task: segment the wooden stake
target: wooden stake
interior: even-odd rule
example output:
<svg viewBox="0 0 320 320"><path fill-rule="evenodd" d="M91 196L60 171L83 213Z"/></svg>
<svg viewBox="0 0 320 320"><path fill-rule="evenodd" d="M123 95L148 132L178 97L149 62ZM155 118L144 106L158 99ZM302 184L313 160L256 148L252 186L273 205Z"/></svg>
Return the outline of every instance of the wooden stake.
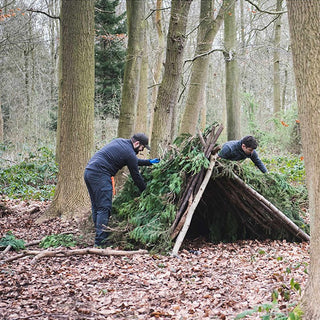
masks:
<svg viewBox="0 0 320 320"><path fill-rule="evenodd" d="M193 215L202 196L209 181L211 177L212 171L216 160L216 156L210 156L210 164L200 188L193 201L186 216L186 219L182 229L179 234L175 243L172 253L173 256L177 256L182 243L189 228Z"/></svg>

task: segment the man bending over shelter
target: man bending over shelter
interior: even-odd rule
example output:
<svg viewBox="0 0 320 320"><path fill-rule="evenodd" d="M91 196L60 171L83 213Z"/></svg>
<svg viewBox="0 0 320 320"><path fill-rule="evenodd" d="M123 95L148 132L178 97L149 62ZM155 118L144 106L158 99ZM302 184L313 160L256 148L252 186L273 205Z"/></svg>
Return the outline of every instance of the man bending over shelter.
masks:
<svg viewBox="0 0 320 320"><path fill-rule="evenodd" d="M255 165L259 168L261 172L265 173L269 171L267 169L259 157L255 149L257 148L258 144L256 140L253 136L246 136L240 140L234 140L226 142L222 147L222 148L218 154L218 156L225 159L230 160L236 161L245 159L250 158Z"/></svg>
<svg viewBox="0 0 320 320"><path fill-rule="evenodd" d="M159 162L159 159L138 159L137 154L145 148L150 149L147 136L141 133L133 135L130 139L116 138L95 153L86 166L84 174L84 179L90 196L92 207L92 215L96 233L95 240L95 246L108 246L106 227L108 223L112 205L112 196L113 194L112 179L121 168L127 166L134 182L141 192L145 190L146 184L139 171L138 166L148 166Z"/></svg>

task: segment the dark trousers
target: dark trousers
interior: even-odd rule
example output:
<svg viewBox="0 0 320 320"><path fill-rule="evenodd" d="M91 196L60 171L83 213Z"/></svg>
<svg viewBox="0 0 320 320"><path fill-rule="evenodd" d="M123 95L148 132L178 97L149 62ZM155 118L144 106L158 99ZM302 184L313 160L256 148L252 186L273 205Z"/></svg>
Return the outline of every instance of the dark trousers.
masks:
<svg viewBox="0 0 320 320"><path fill-rule="evenodd" d="M112 204L112 186L111 177L106 174L97 173L94 171L85 169L84 178L90 196L92 208L92 216L96 233L95 240L95 245L100 246L106 243L108 235L106 228L108 224L109 218L111 212Z"/></svg>

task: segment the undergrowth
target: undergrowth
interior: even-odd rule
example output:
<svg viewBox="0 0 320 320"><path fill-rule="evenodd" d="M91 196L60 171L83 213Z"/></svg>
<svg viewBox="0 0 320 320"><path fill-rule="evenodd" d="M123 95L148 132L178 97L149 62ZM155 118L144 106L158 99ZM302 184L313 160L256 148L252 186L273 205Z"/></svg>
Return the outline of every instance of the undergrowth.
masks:
<svg viewBox="0 0 320 320"><path fill-rule="evenodd" d="M25 241L21 239L17 239L13 233L11 232L13 231L8 231L4 237L0 238L0 248L4 248L4 249L9 246L11 246L12 249L16 251L18 251L22 249L25 249Z"/></svg>
<svg viewBox="0 0 320 320"><path fill-rule="evenodd" d="M18 163L15 163L9 166L1 166L0 171L0 194L10 197L8 198L29 200L27 199L43 200L52 199L54 193L56 180L57 168L53 151L46 147L42 147L35 152L29 152L28 156L22 161Z"/></svg>

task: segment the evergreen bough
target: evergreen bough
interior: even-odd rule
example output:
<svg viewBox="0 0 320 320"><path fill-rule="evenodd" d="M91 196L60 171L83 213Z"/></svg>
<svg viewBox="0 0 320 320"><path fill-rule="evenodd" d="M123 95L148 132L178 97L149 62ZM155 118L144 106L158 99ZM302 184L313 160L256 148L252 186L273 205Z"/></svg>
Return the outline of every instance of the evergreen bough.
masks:
<svg viewBox="0 0 320 320"><path fill-rule="evenodd" d="M170 229L179 208L179 201L186 185L187 178L197 173L202 169L209 167L209 160L205 157L202 146L198 137L191 137L187 135L183 135L176 140L159 164L143 168L141 173L148 184L146 190L140 195L130 176L122 190L114 200L113 209L118 224L125 232L115 233L111 236L117 241L124 242L128 249L137 245L164 251L170 250L172 243L170 236ZM212 179L223 176L231 176L231 172L235 173L246 183L269 200L301 228L309 233L309 227L301 217L301 207L307 203L307 192L304 186L293 187L282 174L263 174L248 161L242 163L230 161L219 160L219 165L212 175Z"/></svg>

